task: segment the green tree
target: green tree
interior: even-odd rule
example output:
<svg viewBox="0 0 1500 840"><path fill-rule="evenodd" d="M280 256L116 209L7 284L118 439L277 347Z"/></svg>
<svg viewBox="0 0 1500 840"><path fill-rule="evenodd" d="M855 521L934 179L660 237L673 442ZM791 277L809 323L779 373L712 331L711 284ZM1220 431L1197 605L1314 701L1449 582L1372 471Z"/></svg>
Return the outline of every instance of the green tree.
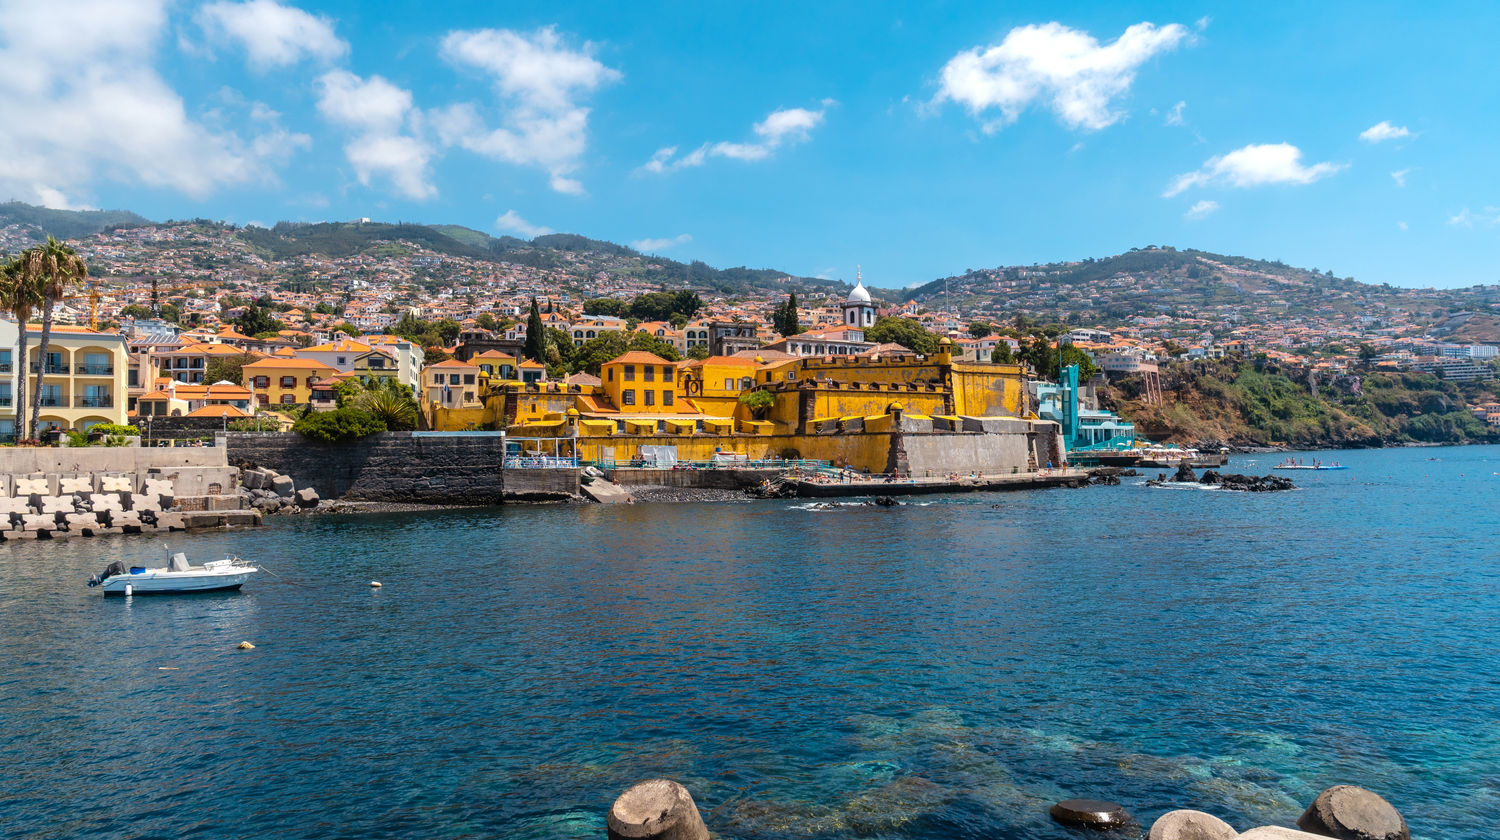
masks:
<svg viewBox="0 0 1500 840"><path fill-rule="evenodd" d="M351 337L357 337L362 335L362 331L347 321L338 323L331 328L334 331L341 331Z"/></svg>
<svg viewBox="0 0 1500 840"><path fill-rule="evenodd" d="M41 299L42 316L41 331L38 347L39 365L35 390L31 393L30 419L29 428L34 432L38 425L41 397L56 303L66 297L87 278L86 262L71 248L48 236L47 242L25 250L18 256L16 269L22 278L21 282L33 286ZM23 321L21 331L25 331Z"/></svg>
<svg viewBox="0 0 1500 840"><path fill-rule="evenodd" d="M245 353L239 355L214 359L207 364L204 375L204 382L211 384L222 381L228 381L238 385L243 385L243 369L244 365L253 363L258 358L255 354Z"/></svg>
<svg viewBox="0 0 1500 840"><path fill-rule="evenodd" d="M993 325L985 322L976 321L971 323L968 327L968 331L971 337L978 339L985 338L993 334Z"/></svg>
<svg viewBox="0 0 1500 840"><path fill-rule="evenodd" d="M767 390L753 390L739 395L738 402L749 409L754 419L763 420L775 404L775 396Z"/></svg>
<svg viewBox="0 0 1500 840"><path fill-rule="evenodd" d="M782 336L787 337L793 336L802 332L798 314L798 306L795 291L789 295L788 299L773 309L771 320L774 327Z"/></svg>
<svg viewBox="0 0 1500 840"><path fill-rule="evenodd" d="M668 361L678 361L680 357L674 345L655 336L645 333L606 332L578 347L567 364L571 372L585 372L598 376L602 364L634 349L652 353Z"/></svg>
<svg viewBox="0 0 1500 840"><path fill-rule="evenodd" d="M311 440L326 443L336 443L361 438L386 430L384 423L367 412L352 406L344 406L328 412L310 412L294 423L292 430Z"/></svg>
<svg viewBox="0 0 1500 840"><path fill-rule="evenodd" d="M900 317L880 317L875 324L866 331L866 340L878 343L896 343L922 355L933 355L939 350L939 337L927 330L914 320Z"/></svg>
<svg viewBox="0 0 1500 840"><path fill-rule="evenodd" d="M526 358L541 363L545 363L547 337L536 298L534 296L531 300L527 324L527 334L524 352Z"/></svg>
<svg viewBox="0 0 1500 840"><path fill-rule="evenodd" d="M687 349L686 357L690 359L701 360L709 358L710 352L707 346L700 344Z"/></svg>
<svg viewBox="0 0 1500 840"><path fill-rule="evenodd" d="M28 355L28 332L26 325L37 307L43 303L39 286L30 275L22 271L20 259L14 259L0 266L0 307L14 316L19 327L14 365L20 374L16 378L15 406L17 438L21 440L30 439L25 414Z"/></svg>
<svg viewBox="0 0 1500 840"><path fill-rule="evenodd" d="M393 380L373 380L353 400L354 407L365 412L383 423L386 429L392 431L408 431L418 428L419 408L409 389Z"/></svg>
<svg viewBox="0 0 1500 840"><path fill-rule="evenodd" d="M1002 340L998 342L992 352L991 361L994 363L1010 364L1015 362L1016 358L1014 353L1008 342Z"/></svg>
<svg viewBox="0 0 1500 840"><path fill-rule="evenodd" d="M490 312L485 312L476 317L476 323L479 327L488 331L494 332L500 328L499 323Z"/></svg>
<svg viewBox="0 0 1500 840"><path fill-rule="evenodd" d="M616 298L595 298L585 302L583 306L583 314L591 316L624 317L630 312L630 303L624 300Z"/></svg>
<svg viewBox="0 0 1500 840"><path fill-rule="evenodd" d="M255 336L259 334L269 332L274 333L285 328L284 324L275 318L257 304L252 302L243 314L233 322L238 332L247 336Z"/></svg>

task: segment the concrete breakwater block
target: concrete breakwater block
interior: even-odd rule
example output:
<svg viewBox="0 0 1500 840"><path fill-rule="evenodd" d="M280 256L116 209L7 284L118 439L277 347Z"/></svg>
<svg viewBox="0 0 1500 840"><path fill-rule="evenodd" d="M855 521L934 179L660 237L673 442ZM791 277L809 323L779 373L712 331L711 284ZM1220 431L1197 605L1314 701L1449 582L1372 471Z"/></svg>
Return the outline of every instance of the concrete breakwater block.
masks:
<svg viewBox="0 0 1500 840"><path fill-rule="evenodd" d="M1326 836L1313 834L1298 830L1276 826L1254 828L1238 835L1236 840L1321 840Z"/></svg>
<svg viewBox="0 0 1500 840"><path fill-rule="evenodd" d="M1353 785L1339 785L1327 789L1320 793L1297 821L1298 826L1308 833L1345 840L1410 840L1409 828L1400 813L1387 801L1371 791Z"/></svg>
<svg viewBox="0 0 1500 840"><path fill-rule="evenodd" d="M628 789L615 800L607 816L607 836L612 840L709 840L710 835L689 792L679 783L664 779L654 779L638 783Z"/></svg>
<svg viewBox="0 0 1500 840"><path fill-rule="evenodd" d="M1124 826L1133 822L1132 816L1120 804L1108 801L1088 799L1068 799L1051 806L1050 815L1054 821L1067 826L1094 829L1110 829Z"/></svg>
<svg viewBox="0 0 1500 840"><path fill-rule="evenodd" d="M1234 828L1219 818L1201 811L1189 810L1176 810L1164 814L1152 824L1148 840L1233 840L1239 836Z"/></svg>

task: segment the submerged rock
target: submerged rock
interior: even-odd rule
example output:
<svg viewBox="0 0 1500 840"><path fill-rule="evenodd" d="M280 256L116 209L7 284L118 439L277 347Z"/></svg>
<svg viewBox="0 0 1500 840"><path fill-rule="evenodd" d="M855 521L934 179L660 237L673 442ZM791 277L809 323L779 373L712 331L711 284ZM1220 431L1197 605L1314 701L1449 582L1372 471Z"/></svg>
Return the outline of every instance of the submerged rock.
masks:
<svg viewBox="0 0 1500 840"><path fill-rule="evenodd" d="M1200 811L1188 810L1178 810L1169 812L1156 820L1151 827L1148 840L1232 840L1239 836L1232 826L1217 817Z"/></svg>
<svg viewBox="0 0 1500 840"><path fill-rule="evenodd" d="M653 779L636 784L620 795L611 807L607 817L607 835L613 840L709 840L710 835L689 792L679 783L664 779Z"/></svg>
<svg viewBox="0 0 1500 840"><path fill-rule="evenodd" d="M1338 785L1321 792L1297 821L1298 826L1309 833L1344 840L1410 840L1409 829L1403 817L1390 803L1371 791L1353 785Z"/></svg>

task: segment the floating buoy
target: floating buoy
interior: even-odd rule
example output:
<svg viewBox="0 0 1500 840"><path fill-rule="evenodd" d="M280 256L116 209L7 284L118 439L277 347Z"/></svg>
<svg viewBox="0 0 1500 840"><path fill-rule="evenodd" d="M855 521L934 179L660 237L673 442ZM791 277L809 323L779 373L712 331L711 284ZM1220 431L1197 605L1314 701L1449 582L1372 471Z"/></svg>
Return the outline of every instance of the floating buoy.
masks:
<svg viewBox="0 0 1500 840"><path fill-rule="evenodd" d="M247 641L243 641L237 645L237 649L242 650L250 650L255 648L256 646L251 643Z"/></svg>
<svg viewBox="0 0 1500 840"><path fill-rule="evenodd" d="M372 580L369 585L372 588L381 588L383 584L381 582Z"/></svg>

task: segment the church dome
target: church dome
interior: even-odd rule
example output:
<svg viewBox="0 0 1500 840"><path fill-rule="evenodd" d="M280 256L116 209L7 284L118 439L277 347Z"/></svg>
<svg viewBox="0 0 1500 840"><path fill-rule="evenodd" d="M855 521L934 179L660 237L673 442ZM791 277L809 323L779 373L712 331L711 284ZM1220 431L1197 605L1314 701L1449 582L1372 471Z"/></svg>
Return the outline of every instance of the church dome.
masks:
<svg viewBox="0 0 1500 840"><path fill-rule="evenodd" d="M861 281L857 281L856 285L851 291L846 299L846 303L855 304L867 304L871 303L871 297L868 291L866 290Z"/></svg>

